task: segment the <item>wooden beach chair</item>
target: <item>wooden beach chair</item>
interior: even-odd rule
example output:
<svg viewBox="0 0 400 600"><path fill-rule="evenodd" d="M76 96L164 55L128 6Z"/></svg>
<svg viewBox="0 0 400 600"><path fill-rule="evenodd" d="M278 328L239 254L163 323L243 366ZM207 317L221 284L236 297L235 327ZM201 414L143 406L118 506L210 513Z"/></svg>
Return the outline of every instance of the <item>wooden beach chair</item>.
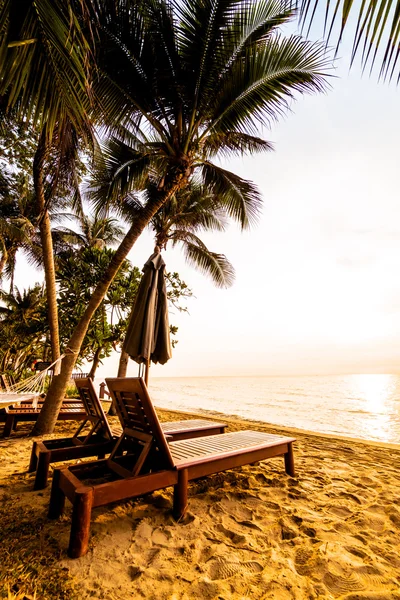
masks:
<svg viewBox="0 0 400 600"><path fill-rule="evenodd" d="M161 423L161 429L169 441L176 441L224 433L227 424L225 423L201 419L191 419L187 420L165 422ZM125 394L135 394L140 387L142 394L149 396L147 388L142 378L135 377L129 378L110 378L106 379L108 390L116 408L121 425L123 429L131 426L131 416L128 408L123 404L119 402L118 398L114 392L123 390ZM121 429L118 434L121 435L122 431Z"/></svg>
<svg viewBox="0 0 400 600"><path fill-rule="evenodd" d="M294 438L284 437L253 431L242 431L173 442L168 443L160 424L143 381L138 379L134 391L126 392L123 381L106 379L107 383L120 411L126 413L127 425L108 459L84 463L54 471L48 518L57 518L63 513L66 497L73 503L71 530L68 553L71 558L77 558L87 553L92 508L142 495L170 486L174 486L173 510L175 518L180 519L187 511L188 481L218 472L278 456L284 456L285 471L294 477L294 465L292 445Z"/></svg>
<svg viewBox="0 0 400 600"><path fill-rule="evenodd" d="M111 452L118 438L122 432L121 428L112 430L109 424L90 378L82 378L74 380L86 413L86 418L72 437L34 442L28 472L36 471L34 490L46 488L50 464L59 461L71 460L95 456L102 458ZM217 423L205 420L187 420L182 421L163 423L162 428L171 440L184 439L201 435L210 435L224 433L226 423ZM118 414L123 428L128 422L125 412L118 407ZM129 392L133 382L138 378L124 378L124 384ZM87 434L83 435L83 430L89 423L91 427Z"/></svg>
<svg viewBox="0 0 400 600"><path fill-rule="evenodd" d="M7 407L0 410L0 423L4 421L4 427L2 437L8 437L14 429L15 430L19 422L36 422L42 406L42 404L35 407L30 405L17 407ZM68 403L68 405L62 407L58 416L58 420L84 420L86 417L86 412L81 402L76 402Z"/></svg>

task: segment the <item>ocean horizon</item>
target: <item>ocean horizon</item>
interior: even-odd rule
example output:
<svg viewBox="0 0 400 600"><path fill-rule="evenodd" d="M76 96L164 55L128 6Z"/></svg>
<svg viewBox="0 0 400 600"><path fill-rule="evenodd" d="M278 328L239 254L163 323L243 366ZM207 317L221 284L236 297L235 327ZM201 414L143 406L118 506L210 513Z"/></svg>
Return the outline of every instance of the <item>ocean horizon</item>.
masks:
<svg viewBox="0 0 400 600"><path fill-rule="evenodd" d="M257 376L169 377L151 377L148 385L154 405L163 408L195 413L212 412L265 422L280 426L380 442L400 444L400 374L347 374L343 375Z"/></svg>

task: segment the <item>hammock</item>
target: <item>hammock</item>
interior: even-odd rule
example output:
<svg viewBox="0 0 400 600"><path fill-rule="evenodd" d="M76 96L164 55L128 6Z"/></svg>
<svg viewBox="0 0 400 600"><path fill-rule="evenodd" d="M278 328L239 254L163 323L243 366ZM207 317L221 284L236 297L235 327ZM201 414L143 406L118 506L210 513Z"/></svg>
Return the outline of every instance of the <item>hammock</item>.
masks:
<svg viewBox="0 0 400 600"><path fill-rule="evenodd" d="M36 400L45 393L44 391L47 374L54 366L57 363L63 359L65 355L63 355L45 369L34 375L15 384L8 385L6 391L0 390L0 404L7 404L18 403L25 400Z"/></svg>

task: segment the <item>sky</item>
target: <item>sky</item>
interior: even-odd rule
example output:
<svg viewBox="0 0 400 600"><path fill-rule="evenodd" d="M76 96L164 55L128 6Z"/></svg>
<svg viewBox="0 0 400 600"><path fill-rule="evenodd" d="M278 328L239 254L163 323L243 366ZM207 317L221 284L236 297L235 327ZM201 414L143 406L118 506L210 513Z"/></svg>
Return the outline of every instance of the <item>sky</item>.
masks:
<svg viewBox="0 0 400 600"><path fill-rule="evenodd" d="M348 373L400 373L400 202L398 188L400 128L399 109L399 89L395 84L377 83L377 75L361 77L360 69L348 70L348 54L344 47L335 69L330 91L323 95L302 97L292 105L292 112L263 134L274 144L274 153L225 161L225 167L256 183L263 195L263 210L257 226L243 233L234 225L223 233L203 235L203 239L212 251L225 253L236 269L235 284L229 289L219 290L205 277L186 264L179 248L163 252L168 271L177 271L193 291L194 297L187 301L188 313L171 312L169 321L179 327L173 358L164 366L151 366L151 377L209 376L259 376ZM144 233L129 255L131 261L141 268L153 249L152 235ZM98 377L116 376L119 356L114 355L99 368ZM16 283L22 287L37 278L21 260ZM131 361L128 374L137 375L137 365Z"/></svg>

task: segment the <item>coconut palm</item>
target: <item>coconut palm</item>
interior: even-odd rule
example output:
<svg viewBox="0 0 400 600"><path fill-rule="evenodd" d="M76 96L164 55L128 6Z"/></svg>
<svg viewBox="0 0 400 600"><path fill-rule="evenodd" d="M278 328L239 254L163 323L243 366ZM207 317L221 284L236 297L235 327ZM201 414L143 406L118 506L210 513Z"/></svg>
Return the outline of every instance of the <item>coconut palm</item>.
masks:
<svg viewBox="0 0 400 600"><path fill-rule="evenodd" d="M195 182L189 182L188 187L180 191L169 200L152 218L149 228L154 232L156 245L165 250L169 242L173 246L182 245L187 262L211 278L217 287L229 287L234 281L234 268L224 255L210 251L200 238L198 233L209 231L224 231L227 222L225 206L224 202ZM110 182L106 180L108 171L104 166L103 162L100 162L98 171L89 188L88 197L94 190L98 200L100 191L109 188ZM128 223L135 219L138 203L137 199L127 198L125 202L118 202L116 208ZM125 377L129 360L129 356L122 348L119 362L118 377ZM158 191L150 187L144 194L148 201ZM107 206L107 197L103 202Z"/></svg>
<svg viewBox="0 0 400 600"><path fill-rule="evenodd" d="M325 70L328 66L324 47L293 36L286 38L279 35L278 28L294 16L290 6L270 0L257 0L251 3L237 0L148 0L132 9L132 0L106 0L99 5L98 54L99 74L95 88L108 127L120 142L125 142L126 158L123 168L115 172L109 191L110 197L125 198L128 193L154 186L156 193L138 208L136 216L92 296L86 310L69 341L60 375L52 381L44 408L34 429L36 435L53 429L71 372L90 321L124 259L153 217L172 197L186 188L195 177L214 195L224 199L226 210L246 228L255 220L262 200L255 185L217 164L218 157L264 151L271 146L258 135L258 129L278 119L287 109L295 94L322 92L326 87Z"/></svg>
<svg viewBox="0 0 400 600"><path fill-rule="evenodd" d="M91 131L89 112L91 107L90 76L92 64L91 59L93 48L91 35L85 35L83 30L92 31L87 25L94 4L89 0L49 0L16 2L12 0L4 0L0 4L0 105L6 115L12 112L14 118L22 122L29 122L40 131L39 142L33 164L33 177L46 283L46 291L48 303L48 313L53 361L60 357L55 275L50 219L48 214L49 190L46 180L51 172L52 183L51 187L53 194L57 185L63 163L70 156L77 133L90 139ZM58 161L47 164L56 147Z"/></svg>
<svg viewBox="0 0 400 600"><path fill-rule="evenodd" d="M0 366L1 370L11 369L16 377L29 365L39 347L43 350L45 338L44 326L45 302L45 295L43 286L37 285L22 292L15 286L9 294L0 290L0 300L2 304L0 308Z"/></svg>
<svg viewBox="0 0 400 600"><path fill-rule="evenodd" d="M52 232L55 251L57 253L67 250L72 247L79 248L96 248L101 250L108 246L117 244L123 236L124 230L119 224L117 219L110 217L101 218L96 215L92 218L82 213L75 215L68 215L71 220L75 221L81 230L80 232L64 226L53 228Z"/></svg>
<svg viewBox="0 0 400 600"><path fill-rule="evenodd" d="M9 279L11 294L14 287L14 278L17 254L20 249L24 250L29 254L33 246L36 230L34 223L33 206L32 198L23 181L22 185L18 185L16 190L10 187L9 193L3 193L0 198L0 280L3 274ZM5 192L5 187L2 187L2 191Z"/></svg>
<svg viewBox="0 0 400 600"><path fill-rule="evenodd" d="M172 246L181 245L187 262L210 277L218 287L229 287L234 281L234 270L231 264L224 255L210 251L198 235L202 232L211 231L224 231L227 223L224 207L213 194L209 193L205 188L191 183L188 187L169 200L153 218L150 227L154 230L156 243L161 248L166 248L169 242Z"/></svg>

